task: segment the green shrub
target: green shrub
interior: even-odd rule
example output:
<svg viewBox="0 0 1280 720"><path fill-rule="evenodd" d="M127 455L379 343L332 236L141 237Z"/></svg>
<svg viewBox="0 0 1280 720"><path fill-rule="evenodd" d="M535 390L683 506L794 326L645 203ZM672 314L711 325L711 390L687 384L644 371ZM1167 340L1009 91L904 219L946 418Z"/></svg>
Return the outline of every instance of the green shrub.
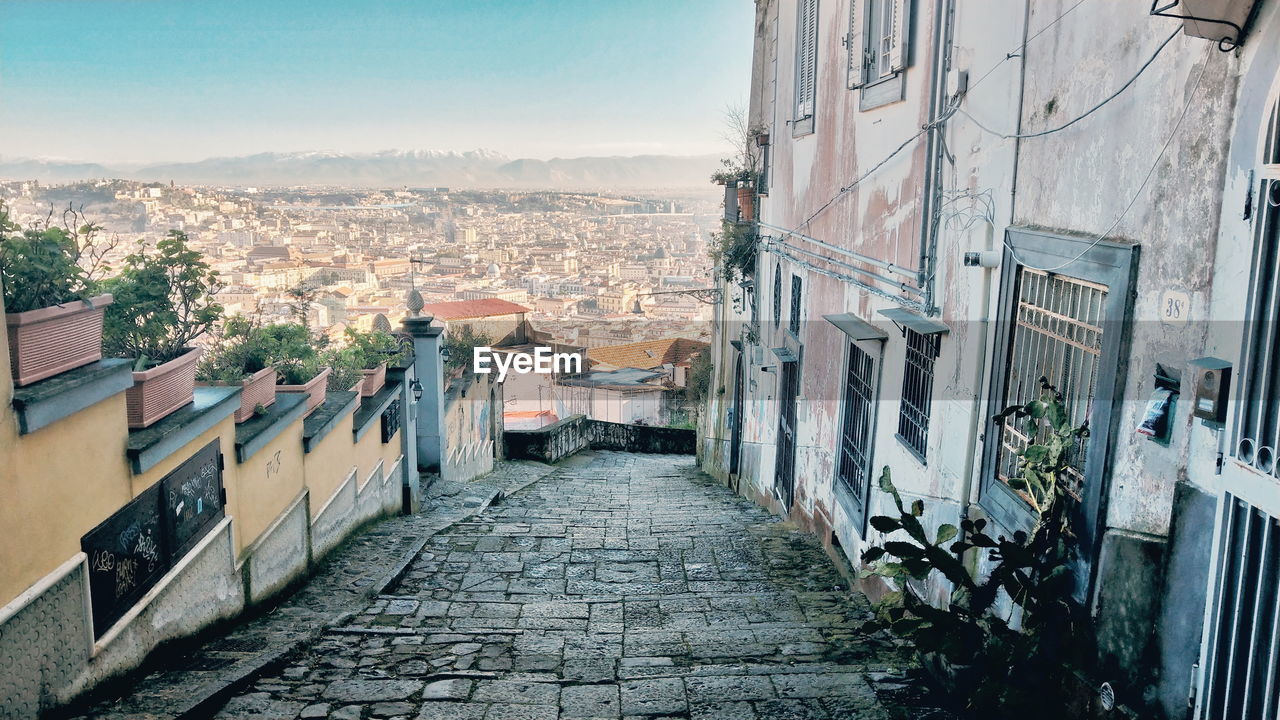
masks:
<svg viewBox="0 0 1280 720"><path fill-rule="evenodd" d="M217 275L204 260L200 253L190 248L185 233L174 230L152 248L145 248L128 256L119 275L101 283L100 290L114 294L115 302L106 308L104 327L104 350L109 356L135 358L135 369L142 370L162 364L183 355L196 339L212 329L221 318L223 308L213 297L223 286Z"/></svg>
<svg viewBox="0 0 1280 720"><path fill-rule="evenodd" d="M19 313L85 299L94 294L96 276L109 270L101 258L115 246L115 239L104 241L100 239L101 228L85 221L82 215L69 208L63 214L63 226L56 226L48 219L24 230L11 220L7 206L0 202L0 282L3 286L5 313Z"/></svg>

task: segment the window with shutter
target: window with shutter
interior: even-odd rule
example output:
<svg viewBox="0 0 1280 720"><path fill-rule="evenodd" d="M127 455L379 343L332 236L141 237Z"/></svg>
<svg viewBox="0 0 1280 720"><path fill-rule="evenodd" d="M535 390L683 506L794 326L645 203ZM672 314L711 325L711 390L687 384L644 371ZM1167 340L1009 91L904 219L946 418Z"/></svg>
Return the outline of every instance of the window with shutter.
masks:
<svg viewBox="0 0 1280 720"><path fill-rule="evenodd" d="M850 30L846 40L849 51L849 88L862 88L861 109L866 110L903 99L905 90L904 71L910 63L910 40L912 0L853 0L851 5Z"/></svg>
<svg viewBox="0 0 1280 720"><path fill-rule="evenodd" d="M793 125L793 133L800 134L812 132L815 106L817 63L817 38L818 0L800 0L797 9L797 20L795 102Z"/></svg>

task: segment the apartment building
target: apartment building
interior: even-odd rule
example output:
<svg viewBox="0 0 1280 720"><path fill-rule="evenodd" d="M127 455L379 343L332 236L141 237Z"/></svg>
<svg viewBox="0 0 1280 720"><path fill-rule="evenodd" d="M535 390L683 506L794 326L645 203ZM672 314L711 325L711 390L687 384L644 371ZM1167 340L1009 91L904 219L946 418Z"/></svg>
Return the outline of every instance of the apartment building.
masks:
<svg viewBox="0 0 1280 720"><path fill-rule="evenodd" d="M1272 0L1154 5L1089 1L758 0L750 118L752 144L763 162L751 213L740 213L730 192L725 214L756 235L756 261L743 276L723 282L712 350L717 364L700 449L702 465L748 496L803 525L859 566L861 552L884 539L867 521L890 507L874 480L887 465L905 496L923 501L929 528L982 517L1007 536L1034 523L1031 507L1006 483L1027 436L992 419L1002 408L1036 399L1043 376L1063 393L1071 418L1092 431L1073 453L1074 528L1081 540L1076 599L1089 610L1099 639L1092 683L1106 683L1118 703L1150 716L1208 718L1274 718L1277 711L1280 505L1274 448L1280 446L1280 385L1273 383L1280 241L1280 4ZM1158 389L1177 390L1164 433L1138 434L1149 401ZM950 587L935 579L911 591L942 604Z"/></svg>

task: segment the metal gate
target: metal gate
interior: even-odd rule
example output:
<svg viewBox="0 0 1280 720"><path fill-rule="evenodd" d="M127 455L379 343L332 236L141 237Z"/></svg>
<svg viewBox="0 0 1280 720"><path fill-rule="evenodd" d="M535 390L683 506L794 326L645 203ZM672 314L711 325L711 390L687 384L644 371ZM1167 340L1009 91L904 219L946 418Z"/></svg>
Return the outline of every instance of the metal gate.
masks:
<svg viewBox="0 0 1280 720"><path fill-rule="evenodd" d="M1209 652L1205 661L1205 692L1201 699L1203 718L1217 720L1274 720L1280 705L1277 670L1280 659L1280 521L1228 492L1224 499L1220 521L1221 532L1217 554L1218 579L1208 637Z"/></svg>
<svg viewBox="0 0 1280 720"><path fill-rule="evenodd" d="M779 405L779 419L774 491L786 510L791 508L794 497L797 403L799 385L798 363L793 361L781 362Z"/></svg>

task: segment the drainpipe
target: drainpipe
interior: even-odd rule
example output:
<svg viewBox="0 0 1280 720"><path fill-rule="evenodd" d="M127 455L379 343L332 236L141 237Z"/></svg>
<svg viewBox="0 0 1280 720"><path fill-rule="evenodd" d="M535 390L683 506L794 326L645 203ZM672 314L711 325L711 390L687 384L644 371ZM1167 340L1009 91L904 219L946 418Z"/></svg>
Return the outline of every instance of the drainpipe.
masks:
<svg viewBox="0 0 1280 720"><path fill-rule="evenodd" d="M973 400L973 417L975 422L971 424L969 436L969 453L962 500L965 504L962 514L967 519L969 506L977 503L981 484L977 474L982 472L982 463L977 459L985 455L985 446L979 447L980 428L988 427L986 418L983 412L984 400L990 394L987 359L993 355L995 348L991 346L994 341L989 332L992 282L993 270L985 270L983 280L981 328L980 334L982 353L977 364L975 383L978 391ZM1017 92L1017 116L1015 120L1015 134L1021 134L1025 87L1027 44L1029 40L1029 24L1031 0L1025 0L1021 50L1019 52L1019 72ZM1015 138L1014 142L1008 219L1006 225L1012 225L1016 216L1015 208L1018 183L1018 173L1021 138ZM996 248L995 236L998 231L994 225L989 225L984 249L990 251Z"/></svg>
<svg viewBox="0 0 1280 720"><path fill-rule="evenodd" d="M926 161L924 184L926 191L924 199L924 221L921 234L918 283L924 290L924 309L927 314L937 313L935 282L937 265L936 256L937 237L940 224L939 209L942 199L942 176L944 157L944 144L942 140L947 124L941 123L928 131L927 138ZM935 56L932 71L928 116L930 121L937 117L946 100L947 75L950 64L954 17L954 0L935 0L934 47Z"/></svg>

